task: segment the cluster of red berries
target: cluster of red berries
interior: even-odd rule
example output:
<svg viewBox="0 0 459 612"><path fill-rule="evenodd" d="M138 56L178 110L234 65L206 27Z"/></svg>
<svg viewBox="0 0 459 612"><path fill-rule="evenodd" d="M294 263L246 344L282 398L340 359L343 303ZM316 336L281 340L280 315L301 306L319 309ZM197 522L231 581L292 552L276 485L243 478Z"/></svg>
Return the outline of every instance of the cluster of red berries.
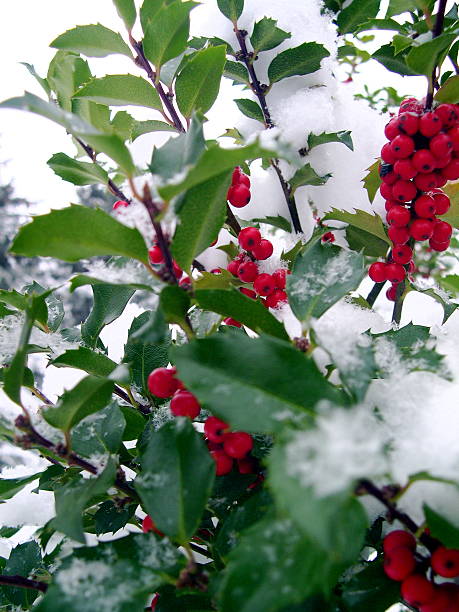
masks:
<svg viewBox="0 0 459 612"><path fill-rule="evenodd" d="M384 570L387 576L393 580L401 582L401 590L402 598L410 605L416 608L421 612L459 612L459 586L454 583L448 583L436 584L425 576L426 560L422 558L416 559L416 540L412 535L402 530L395 530L388 534L383 540L384 558ZM433 553L430 559L430 568L434 574L446 578L455 578L459 576L459 550L439 546Z"/></svg>
<svg viewBox="0 0 459 612"><path fill-rule="evenodd" d="M151 264L161 266L165 265L165 259L162 251L160 247L156 241L153 246L149 250L149 259ZM176 278L179 282L179 286L185 289L189 289L191 286L191 281L188 275L183 275L183 271L174 259L172 262L173 271Z"/></svg>
<svg viewBox="0 0 459 612"><path fill-rule="evenodd" d="M216 472L217 476L225 475L232 471L234 462L236 460L239 472L246 474L254 472L255 463L253 459L248 456L253 447L253 440L251 435L245 432L229 432L229 425L216 417L211 416L206 419L204 426L204 432L209 450L216 464Z"/></svg>
<svg viewBox="0 0 459 612"><path fill-rule="evenodd" d="M449 180L459 179L459 105L443 104L431 111L425 111L422 103L411 97L401 104L398 116L391 119L384 130L389 141L381 150L382 163L379 170L382 181L380 191L386 202L388 233L393 245L388 261L373 263L368 273L374 282L390 281L393 285L386 294L389 300L394 300L398 284L415 268L412 260L414 242L428 240L431 250L444 251L449 247L453 227L435 216L445 214L450 206L450 200L441 189Z"/></svg>
<svg viewBox="0 0 459 612"><path fill-rule="evenodd" d="M237 208L241 208L246 206L250 202L251 196L250 188L251 184L249 177L242 171L240 167L236 167L233 172L232 179L232 183L227 193L227 199L231 205Z"/></svg>
<svg viewBox="0 0 459 612"><path fill-rule="evenodd" d="M163 399L172 398L170 404L170 410L174 416L184 416L193 419L199 415L201 408L197 399L190 391L186 390L182 382L176 376L176 367L170 368L157 368L151 372L148 378L148 388L152 394Z"/></svg>

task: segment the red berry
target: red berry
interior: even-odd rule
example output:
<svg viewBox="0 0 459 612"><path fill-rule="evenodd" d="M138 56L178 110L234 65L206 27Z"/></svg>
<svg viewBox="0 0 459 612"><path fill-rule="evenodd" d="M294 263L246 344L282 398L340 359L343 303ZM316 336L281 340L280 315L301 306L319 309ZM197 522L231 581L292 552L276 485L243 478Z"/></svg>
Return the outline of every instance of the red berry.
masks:
<svg viewBox="0 0 459 612"><path fill-rule="evenodd" d="M405 244L409 239L411 237L407 226L402 227L390 226L388 230L388 235L391 241L396 245L400 245Z"/></svg>
<svg viewBox="0 0 459 612"><path fill-rule="evenodd" d="M272 255L273 251L273 246L270 241L266 239L262 239L259 245L251 249L253 256L258 260L266 260Z"/></svg>
<svg viewBox="0 0 459 612"><path fill-rule="evenodd" d="M433 600L435 595L435 588L432 582L431 582L425 577L419 574L412 574L402 581L401 590L403 599L412 606L418 607L421 605L426 604Z"/></svg>
<svg viewBox="0 0 459 612"><path fill-rule="evenodd" d="M164 533L157 529L156 525L152 519L149 515L146 515L143 520L142 523L142 529L144 533L146 533L150 531L152 531L157 534L161 537L164 537Z"/></svg>
<svg viewBox="0 0 459 612"><path fill-rule="evenodd" d="M239 243L242 249L249 250L261 244L261 234L258 228L252 227L246 227L239 232L238 239Z"/></svg>
<svg viewBox="0 0 459 612"><path fill-rule="evenodd" d="M200 405L197 399L191 392L184 390L179 390L174 395L171 401L170 406L171 411L174 416L185 416L194 419L200 414Z"/></svg>
<svg viewBox="0 0 459 612"><path fill-rule="evenodd" d="M240 183L240 177L241 177L243 173L240 167L238 166L234 168L232 175L232 185L236 185Z"/></svg>
<svg viewBox="0 0 459 612"><path fill-rule="evenodd" d="M385 183L380 184L380 192L383 198L387 200L393 200L394 198L393 196L392 187Z"/></svg>
<svg viewBox="0 0 459 612"><path fill-rule="evenodd" d="M442 124L445 128L451 128L455 126L459 118L459 114L457 109L457 105L451 104L441 104L434 110L435 114L440 120Z"/></svg>
<svg viewBox="0 0 459 612"><path fill-rule="evenodd" d="M122 208L128 207L129 206L129 202L120 200L114 203L112 209L115 210Z"/></svg>
<svg viewBox="0 0 459 612"><path fill-rule="evenodd" d="M414 167L420 172L425 173L431 173L436 167L436 160L433 154L429 150L425 149L421 149L414 154L412 158L412 162Z"/></svg>
<svg viewBox="0 0 459 612"><path fill-rule="evenodd" d="M452 598L449 592L442 587L443 585L436 588L434 598L428 603L423 605L419 608L420 612L454 612L455 608L451 608L450 606L452 603Z"/></svg>
<svg viewBox="0 0 459 612"><path fill-rule="evenodd" d="M151 263L154 264L160 264L164 263L164 257L162 252L159 246L154 246L149 249L149 258Z"/></svg>
<svg viewBox="0 0 459 612"><path fill-rule="evenodd" d="M452 156L450 155L446 155L446 156L438 158L436 158L436 169L442 169L448 165L451 161L452 160Z"/></svg>
<svg viewBox="0 0 459 612"><path fill-rule="evenodd" d="M255 291L252 290L247 288L241 287L240 290L241 293L252 299L256 299L257 295L256 295Z"/></svg>
<svg viewBox="0 0 459 612"><path fill-rule="evenodd" d="M432 239L429 240L429 245L431 249L437 252L441 252L445 251L449 248L450 244L450 241L438 242L437 242Z"/></svg>
<svg viewBox="0 0 459 612"><path fill-rule="evenodd" d="M391 143L387 143L382 147L381 152L381 157L384 162L391 164L393 164L396 160L397 159L394 154L391 148Z"/></svg>
<svg viewBox="0 0 459 612"><path fill-rule="evenodd" d="M223 448L225 453L230 457L237 459L241 459L247 455L253 448L253 440L251 435L245 432L232 432L234 433L229 433L224 436Z"/></svg>
<svg viewBox="0 0 459 612"><path fill-rule="evenodd" d="M404 159L396 161L393 167L395 174L399 177L404 180L409 180L413 178L417 175L417 170L413 165L410 159Z"/></svg>
<svg viewBox="0 0 459 612"><path fill-rule="evenodd" d="M449 197L440 190L435 190L430 193L434 200L436 206L435 215L442 215L447 213L450 207L450 201Z"/></svg>
<svg viewBox="0 0 459 612"><path fill-rule="evenodd" d="M434 224L431 220L425 219L416 219L411 225L409 229L411 237L418 241L422 241L431 238L432 234L433 234Z"/></svg>
<svg viewBox="0 0 459 612"><path fill-rule="evenodd" d="M177 279L180 279L183 273L182 269L179 266L174 259L173 264L173 271Z"/></svg>
<svg viewBox="0 0 459 612"><path fill-rule="evenodd" d="M258 274L258 268L256 264L251 261L240 263L237 274L240 280L244 282L253 282L257 278Z"/></svg>
<svg viewBox="0 0 459 612"><path fill-rule="evenodd" d="M228 317L222 320L225 325L232 326L239 328L243 327L242 326L242 324L236 320L230 317Z"/></svg>
<svg viewBox="0 0 459 612"><path fill-rule="evenodd" d="M255 290L259 295L266 296L270 295L276 289L276 285L275 280L272 275L264 273L259 275L258 275L253 284Z"/></svg>
<svg viewBox="0 0 459 612"><path fill-rule="evenodd" d="M384 131L384 133L386 137L389 141L393 140L396 136L400 134L400 132L398 123L398 119L399 118L395 117L389 121L386 125Z"/></svg>
<svg viewBox="0 0 459 612"><path fill-rule="evenodd" d="M453 229L449 223L439 220L437 220L434 225L433 235L432 236L432 240L439 243L448 241L451 237Z"/></svg>
<svg viewBox="0 0 459 612"><path fill-rule="evenodd" d="M387 279L386 268L386 264L382 262L376 262L371 264L368 271L370 279L374 282L385 282Z"/></svg>
<svg viewBox="0 0 459 612"><path fill-rule="evenodd" d="M392 258L395 263L406 264L411 260L413 253L412 249L406 245L396 245L392 250Z"/></svg>
<svg viewBox="0 0 459 612"><path fill-rule="evenodd" d="M214 416L211 416L206 419L204 426L204 432L207 439L213 442L218 443L223 443L225 432L229 429L229 425L221 420Z"/></svg>
<svg viewBox="0 0 459 612"><path fill-rule="evenodd" d="M390 301L396 302L397 291L397 288L398 284L393 284L386 292L386 298Z"/></svg>
<svg viewBox="0 0 459 612"><path fill-rule="evenodd" d="M250 178L245 174L241 172L239 183L244 185L248 187L250 190L251 184Z"/></svg>
<svg viewBox="0 0 459 612"><path fill-rule="evenodd" d="M459 158L454 158L441 170L441 174L443 178L447 179L447 181L451 181L459 179Z"/></svg>
<svg viewBox="0 0 459 612"><path fill-rule="evenodd" d="M421 103L417 99L413 97L408 97L401 102L399 110L399 114L406 112L414 112L418 114L422 112L423 108Z"/></svg>
<svg viewBox="0 0 459 612"><path fill-rule="evenodd" d="M429 147L430 150L435 157L440 158L447 156L451 152L453 148L453 141L450 136L444 133L439 133L430 140Z"/></svg>
<svg viewBox="0 0 459 612"><path fill-rule="evenodd" d="M287 302L288 297L285 291L276 288L273 293L272 293L266 297L265 302L266 306L270 308L276 308L282 303Z"/></svg>
<svg viewBox="0 0 459 612"><path fill-rule="evenodd" d="M160 594L156 593L151 603L151 611L154 612L156 608L157 603L159 599L159 595Z"/></svg>
<svg viewBox="0 0 459 612"><path fill-rule="evenodd" d="M416 195L417 191L416 187L414 183L410 181L399 180L392 186L392 190L393 198L394 199L400 202L408 202L414 199Z"/></svg>
<svg viewBox="0 0 459 612"><path fill-rule="evenodd" d="M413 551L406 547L398 547L391 549L391 551L384 555L384 571L389 578L396 581L403 581L414 571L416 564Z"/></svg>
<svg viewBox="0 0 459 612"><path fill-rule="evenodd" d="M231 186L228 191L227 198L230 204L237 208L241 208L246 206L249 202L251 198L250 190L245 184L241 184Z"/></svg>
<svg viewBox="0 0 459 612"><path fill-rule="evenodd" d="M227 269L233 276L237 276L239 267L241 264L241 262L237 260L233 260L228 264Z"/></svg>
<svg viewBox="0 0 459 612"><path fill-rule="evenodd" d="M425 192L437 187L437 174L432 172L430 173L424 173L426 174L421 173L416 175L414 179L414 183L418 190Z"/></svg>
<svg viewBox="0 0 459 612"><path fill-rule="evenodd" d="M326 232L321 238L322 243L327 243L325 242L331 243L335 242L335 235L331 232Z"/></svg>
<svg viewBox="0 0 459 612"><path fill-rule="evenodd" d="M407 225L411 219L411 215L410 211L406 208L400 205L394 205L387 213L387 221L389 225L393 225L397 227L403 227Z"/></svg>
<svg viewBox="0 0 459 612"><path fill-rule="evenodd" d="M404 280L406 273L405 269L402 264L394 263L390 263L386 265L386 272L387 280L393 283L398 283Z"/></svg>
<svg viewBox="0 0 459 612"><path fill-rule="evenodd" d="M453 578L459 576L459 550L455 549L449 549L445 547L439 547L433 552L431 559L431 565L433 570L442 577Z"/></svg>
<svg viewBox="0 0 459 612"><path fill-rule="evenodd" d="M228 474L232 469L233 463L233 459L228 456L223 450L212 450L210 453L214 460L216 464L216 475L219 476Z"/></svg>
<svg viewBox="0 0 459 612"><path fill-rule="evenodd" d="M191 280L189 276L185 276L179 281L179 285L182 289L187 290L191 289L192 284Z"/></svg>
<svg viewBox="0 0 459 612"><path fill-rule="evenodd" d="M399 203L398 202L394 200L386 200L385 205L385 210L388 211L395 205Z"/></svg>
<svg viewBox="0 0 459 612"><path fill-rule="evenodd" d="M441 188L447 184L448 180L441 172L442 171L437 171L436 174L436 186L437 188Z"/></svg>
<svg viewBox="0 0 459 612"><path fill-rule="evenodd" d="M417 215L422 218L430 218L435 215L436 209L436 205L434 200L431 196L427 194L422 194L415 202L414 209Z"/></svg>
<svg viewBox="0 0 459 612"><path fill-rule="evenodd" d="M286 285L286 279L287 273L285 269L278 269L271 275L274 279L276 286L280 289L285 289Z"/></svg>
<svg viewBox="0 0 459 612"><path fill-rule="evenodd" d="M385 553L389 553L392 549L400 547L408 548L414 551L416 548L416 540L413 535L403 530L394 530L385 536L383 543L383 548Z"/></svg>
<svg viewBox="0 0 459 612"><path fill-rule="evenodd" d="M255 460L251 457L245 457L237 460L238 469L241 474L252 474L257 472L257 465Z"/></svg>
<svg viewBox="0 0 459 612"><path fill-rule="evenodd" d="M408 135L414 135L418 130L419 122L419 118L417 114L409 112L404 112L399 114L397 123L399 130Z"/></svg>
<svg viewBox="0 0 459 612"><path fill-rule="evenodd" d="M395 172L391 171L390 171L381 176L383 182L389 185L393 185L398 179L399 178L397 174Z"/></svg>
<svg viewBox="0 0 459 612"><path fill-rule="evenodd" d="M414 142L412 138L404 134L400 134L394 138L390 144L390 148L393 154L396 159L403 159L408 157L414 152L415 148Z"/></svg>
<svg viewBox="0 0 459 612"><path fill-rule="evenodd" d="M427 112L422 115L419 122L419 130L421 134L429 138L437 134L441 130L443 126L442 121L438 115L438 113L431 112Z"/></svg>
<svg viewBox="0 0 459 612"><path fill-rule="evenodd" d="M177 390L181 387L181 382L175 377L176 371L176 367L171 368L157 368L151 372L148 378L148 387L150 392L154 395L161 398L167 398L172 397Z"/></svg>
<svg viewBox="0 0 459 612"><path fill-rule="evenodd" d="M449 130L448 133L449 138L451 139L453 151L458 152L459 150L459 126L456 126Z"/></svg>

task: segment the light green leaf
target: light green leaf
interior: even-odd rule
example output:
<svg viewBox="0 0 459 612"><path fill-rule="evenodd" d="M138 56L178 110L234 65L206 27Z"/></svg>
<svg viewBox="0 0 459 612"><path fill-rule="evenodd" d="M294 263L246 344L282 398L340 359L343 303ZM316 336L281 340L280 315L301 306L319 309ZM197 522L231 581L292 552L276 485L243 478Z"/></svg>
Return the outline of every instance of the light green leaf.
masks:
<svg viewBox="0 0 459 612"><path fill-rule="evenodd" d="M129 228L117 221L108 214L100 209L93 209L78 205L72 206L46 214L34 217L30 223L22 227L16 236L10 249L14 254L32 257L37 256L48 256L71 262L99 255L125 255L148 265L148 252L144 241L138 230Z"/></svg>
<svg viewBox="0 0 459 612"><path fill-rule="evenodd" d="M270 64L268 70L268 76L271 84L291 76L308 74L317 71L320 67L321 60L330 55L323 45L311 42L292 48L288 49L275 57Z"/></svg>
<svg viewBox="0 0 459 612"><path fill-rule="evenodd" d="M455 75L448 78L448 79L437 92L434 97L438 102L445 103L459 103L459 75Z"/></svg>
<svg viewBox="0 0 459 612"><path fill-rule="evenodd" d="M104 57L111 54L122 54L132 58L132 53L120 34L111 30L100 24L92 25L79 26L67 31L55 39L50 45L52 47L76 52L91 57Z"/></svg>
<svg viewBox="0 0 459 612"><path fill-rule="evenodd" d="M134 0L113 0L114 3L119 16L125 22L126 28L130 31L135 23L137 14L135 5Z"/></svg>
<svg viewBox="0 0 459 612"><path fill-rule="evenodd" d="M235 24L243 12L244 6L244 0L217 0L218 7L221 13L230 20Z"/></svg>
<svg viewBox="0 0 459 612"><path fill-rule="evenodd" d="M353 151L354 149L350 131L343 130L335 133L330 133L324 132L318 135L313 134L309 134L308 139L308 151L319 145L324 144L335 142L344 144L348 148Z"/></svg>
<svg viewBox="0 0 459 612"><path fill-rule="evenodd" d="M47 163L54 172L64 180L79 186L95 184L99 183L104 184L108 184L108 175L106 171L97 164L83 162L75 160L63 153L57 153L50 158Z"/></svg>
<svg viewBox="0 0 459 612"><path fill-rule="evenodd" d="M401 52L413 45L413 40L411 37L397 34L392 38L392 44L394 48L394 54L396 55Z"/></svg>
<svg viewBox="0 0 459 612"><path fill-rule="evenodd" d="M114 454L119 452L123 436L124 430L126 426L126 421L118 405L112 401L107 407L88 417L82 420L72 431L71 441L74 452L85 457L90 457L96 455L103 456L108 453Z"/></svg>
<svg viewBox="0 0 459 612"><path fill-rule="evenodd" d="M35 67L31 64L24 62L20 62L36 80L41 86L44 90L47 95L49 96L51 92L51 89L48 82L45 78L39 76L35 69Z"/></svg>
<svg viewBox="0 0 459 612"><path fill-rule="evenodd" d="M140 11L140 19L143 31L145 32L150 22L154 19L156 15L163 5L169 5L176 0L144 0L141 6Z"/></svg>
<svg viewBox="0 0 459 612"><path fill-rule="evenodd" d="M435 511L427 505L424 505L424 511L427 525L433 538L438 538L441 542L444 547L456 549L459 548L459 526L455 525Z"/></svg>
<svg viewBox="0 0 459 612"><path fill-rule="evenodd" d="M246 116L252 119L265 123L265 119L262 110L256 101L245 98L241 99L235 99L234 101L238 107L239 110Z"/></svg>
<svg viewBox="0 0 459 612"><path fill-rule="evenodd" d="M246 67L242 63L230 61L226 61L223 75L228 78L239 84L250 85L250 78Z"/></svg>
<svg viewBox="0 0 459 612"><path fill-rule="evenodd" d="M94 78L77 91L74 95L75 98L86 99L95 102L112 106L122 106L131 105L157 109L162 109L161 101L155 88L144 79L139 76L127 75L108 75L101 78Z"/></svg>
<svg viewBox="0 0 459 612"><path fill-rule="evenodd" d="M254 54L256 55L260 52L269 50L274 48L281 44L286 39L291 38L291 34L277 27L277 21L267 17L263 17L260 21L256 22L254 26L250 41L252 45Z"/></svg>
<svg viewBox="0 0 459 612"><path fill-rule="evenodd" d="M146 120L144 121L134 121L132 129L131 138L132 141L145 134L150 133L155 131L172 132L176 132L176 128L164 122L156 120Z"/></svg>
<svg viewBox="0 0 459 612"><path fill-rule="evenodd" d="M457 38L456 32L448 34L443 34L429 41L418 46L413 47L406 57L406 63L413 71L419 74L430 76L440 57L450 46Z"/></svg>
<svg viewBox="0 0 459 612"><path fill-rule="evenodd" d="M76 111L76 114L81 115L72 105L72 97L78 87L90 80L92 77L88 63L78 55L71 51L59 50L51 61L48 69L47 80L51 88L55 93L60 107L67 111Z"/></svg>
<svg viewBox="0 0 459 612"><path fill-rule="evenodd" d="M367 169L369 172L362 181L367 192L370 202L373 202L380 185L381 185L381 180L379 174L379 165L380 163L378 159Z"/></svg>
<svg viewBox="0 0 459 612"><path fill-rule="evenodd" d="M220 84L226 60L226 46L216 46L199 51L186 63L176 80L176 96L179 109L183 116L190 118L193 112L198 111L205 113L211 108L217 97L220 88Z"/></svg>
<svg viewBox="0 0 459 612"><path fill-rule="evenodd" d="M178 287L177 285L165 287L161 292L159 305L166 321L171 324L179 324L187 333L191 333L187 319L187 313L190 306L190 298L187 292Z"/></svg>

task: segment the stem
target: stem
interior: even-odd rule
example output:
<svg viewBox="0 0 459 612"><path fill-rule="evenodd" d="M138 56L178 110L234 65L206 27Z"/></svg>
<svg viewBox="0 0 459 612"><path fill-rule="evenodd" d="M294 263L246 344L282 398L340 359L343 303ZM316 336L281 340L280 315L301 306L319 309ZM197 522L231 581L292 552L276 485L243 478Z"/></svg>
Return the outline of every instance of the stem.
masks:
<svg viewBox="0 0 459 612"><path fill-rule="evenodd" d="M444 17L446 8L447 0L440 0L434 28L432 32L432 39L440 36L443 30L444 21ZM437 66L435 66L431 76L428 80L428 88L425 105L425 110L430 110L432 107L434 91L436 80L436 76Z"/></svg>
<svg viewBox="0 0 459 612"><path fill-rule="evenodd" d="M263 113L265 127L269 129L275 126L270 114L265 95L265 87L261 85L256 73L253 63L254 60L253 55L248 52L245 40L247 32L239 29L236 22L234 29L240 48L240 52L239 56L247 68L251 81L250 85L253 92L258 99ZM291 190L279 167L279 161L276 159L272 159L271 164L275 170L281 185L290 214L295 232L302 233L302 229L294 197L291 192Z"/></svg>
<svg viewBox="0 0 459 612"><path fill-rule="evenodd" d="M46 592L49 586L44 582L28 579L18 575L12 575L8 576L4 575L0 575L0 584L15 587L37 590L42 592Z"/></svg>
<svg viewBox="0 0 459 612"><path fill-rule="evenodd" d="M397 286L396 299L393 310L392 318L392 322L396 323L397 325L400 324L401 317L404 297L405 281L403 281Z"/></svg>
<svg viewBox="0 0 459 612"><path fill-rule="evenodd" d="M192 542L189 543L191 549L195 552L210 559L212 559L212 558L208 550L198 545L197 545Z"/></svg>
<svg viewBox="0 0 459 612"><path fill-rule="evenodd" d="M383 283L375 283L372 289L369 293L366 299L367 303L372 307L382 290L385 284L385 282L381 282Z"/></svg>
<svg viewBox="0 0 459 612"><path fill-rule="evenodd" d="M53 405L53 402L46 397L38 388L34 387L30 389L31 393L37 397L39 399L45 404L49 405Z"/></svg>
<svg viewBox="0 0 459 612"><path fill-rule="evenodd" d="M231 206L227 205L227 217L226 221L227 225L231 227L236 234L236 236L240 233L241 229L241 227L230 207Z"/></svg>

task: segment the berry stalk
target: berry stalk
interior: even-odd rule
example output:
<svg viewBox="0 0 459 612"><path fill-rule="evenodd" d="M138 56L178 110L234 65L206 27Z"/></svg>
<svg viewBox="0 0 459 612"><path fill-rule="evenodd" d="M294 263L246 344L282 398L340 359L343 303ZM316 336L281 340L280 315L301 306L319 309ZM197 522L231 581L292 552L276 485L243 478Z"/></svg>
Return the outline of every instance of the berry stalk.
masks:
<svg viewBox="0 0 459 612"><path fill-rule="evenodd" d="M23 588L41 591L42 593L46 592L48 588L47 584L43 582L30 579L24 577L19 575L0 575L0 585Z"/></svg>

